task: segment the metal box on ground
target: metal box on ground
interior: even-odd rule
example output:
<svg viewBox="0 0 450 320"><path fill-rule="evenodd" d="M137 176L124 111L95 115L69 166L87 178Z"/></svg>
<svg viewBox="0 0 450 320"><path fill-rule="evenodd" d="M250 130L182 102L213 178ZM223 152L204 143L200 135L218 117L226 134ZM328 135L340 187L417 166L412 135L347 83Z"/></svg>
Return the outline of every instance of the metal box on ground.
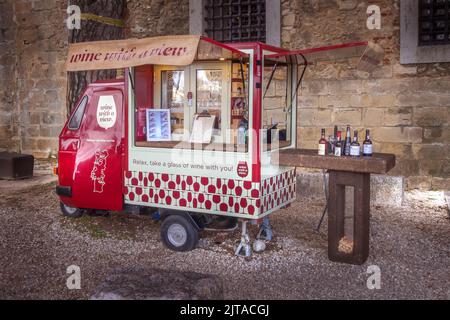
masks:
<svg viewBox="0 0 450 320"><path fill-rule="evenodd" d="M33 176L34 158L32 155L28 155L8 152L0 152L0 179L12 180L30 178Z"/></svg>

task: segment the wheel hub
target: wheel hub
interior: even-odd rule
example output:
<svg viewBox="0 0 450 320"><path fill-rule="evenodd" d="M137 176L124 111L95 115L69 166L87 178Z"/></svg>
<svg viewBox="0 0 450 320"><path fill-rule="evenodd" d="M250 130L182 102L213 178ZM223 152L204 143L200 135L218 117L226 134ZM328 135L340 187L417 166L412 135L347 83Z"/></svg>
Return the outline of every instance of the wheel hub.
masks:
<svg viewBox="0 0 450 320"><path fill-rule="evenodd" d="M183 246L186 243L187 239L187 232L185 228L182 225L178 224L173 224L168 228L167 235L168 239L173 246L179 247Z"/></svg>

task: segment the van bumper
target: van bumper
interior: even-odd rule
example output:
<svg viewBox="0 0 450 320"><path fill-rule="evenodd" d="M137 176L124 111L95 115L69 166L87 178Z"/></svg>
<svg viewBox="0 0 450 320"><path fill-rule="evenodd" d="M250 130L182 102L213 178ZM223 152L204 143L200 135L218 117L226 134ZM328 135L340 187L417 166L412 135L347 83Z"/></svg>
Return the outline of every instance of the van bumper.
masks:
<svg viewBox="0 0 450 320"><path fill-rule="evenodd" d="M71 187L65 186L57 186L56 189L56 194L59 196L67 197L71 198L72 196L72 191Z"/></svg>

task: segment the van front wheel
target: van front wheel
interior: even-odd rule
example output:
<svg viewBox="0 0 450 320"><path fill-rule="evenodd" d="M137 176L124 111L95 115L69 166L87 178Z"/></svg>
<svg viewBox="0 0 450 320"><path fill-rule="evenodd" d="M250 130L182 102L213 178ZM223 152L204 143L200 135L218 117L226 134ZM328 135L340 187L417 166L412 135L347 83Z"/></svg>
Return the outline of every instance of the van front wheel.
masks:
<svg viewBox="0 0 450 320"><path fill-rule="evenodd" d="M84 211L83 209L75 208L68 206L61 202L60 203L60 207L63 214L65 216L73 218L77 218L81 217L84 213Z"/></svg>

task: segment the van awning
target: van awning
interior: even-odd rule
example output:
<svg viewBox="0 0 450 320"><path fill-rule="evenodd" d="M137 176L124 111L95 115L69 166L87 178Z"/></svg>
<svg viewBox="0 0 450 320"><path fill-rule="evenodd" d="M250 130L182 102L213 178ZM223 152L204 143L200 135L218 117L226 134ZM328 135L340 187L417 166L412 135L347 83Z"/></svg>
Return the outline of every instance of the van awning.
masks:
<svg viewBox="0 0 450 320"><path fill-rule="evenodd" d="M68 50L68 55L66 63L66 71L73 71L94 70L105 69L118 69L149 64L158 65L165 65L184 66L192 64L195 61L239 59L237 58L248 57L248 55L240 51L205 37L196 35L182 35L178 36L166 36L138 39L86 42L70 44Z"/></svg>
<svg viewBox="0 0 450 320"><path fill-rule="evenodd" d="M382 61L384 54L384 50L378 45L368 42L355 42L349 43L294 51L289 51L265 56L265 58L274 61L301 65L305 64L305 59L307 64L313 64L322 61L334 61L351 58L358 57L360 58L358 69L369 72L373 71Z"/></svg>

